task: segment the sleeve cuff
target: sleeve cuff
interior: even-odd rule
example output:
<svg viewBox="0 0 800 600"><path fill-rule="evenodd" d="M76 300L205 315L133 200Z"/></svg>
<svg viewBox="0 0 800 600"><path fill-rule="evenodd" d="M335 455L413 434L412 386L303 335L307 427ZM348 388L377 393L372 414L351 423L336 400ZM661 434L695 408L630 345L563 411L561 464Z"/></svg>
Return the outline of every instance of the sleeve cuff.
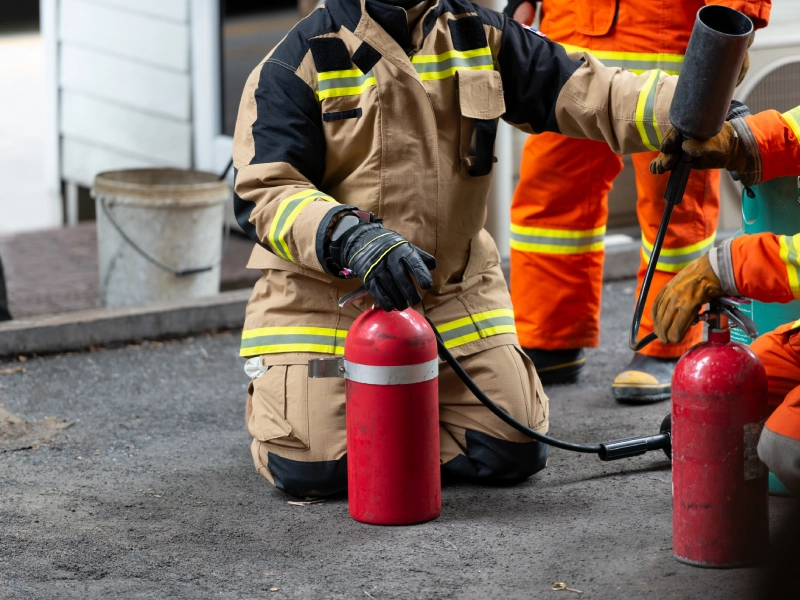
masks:
<svg viewBox="0 0 800 600"><path fill-rule="evenodd" d="M747 122L746 118L736 118L729 120L738 137L739 143L743 146L746 159L746 173L738 173L741 182L744 186L749 187L761 183L763 171L761 153L757 142L754 135Z"/></svg>
<svg viewBox="0 0 800 600"><path fill-rule="evenodd" d="M723 241L719 247L712 249L709 253L709 260L713 271L719 280L724 294L734 296L742 296L736 285L733 268L731 246L734 238L730 238Z"/></svg>
<svg viewBox="0 0 800 600"><path fill-rule="evenodd" d="M328 211L321 221L317 230L315 244L317 258L324 271L328 274L335 277L342 277L339 273L332 270L330 265L326 264L327 262L325 254L325 243L327 239L329 230L334 223L336 215L340 215L346 211L351 211L358 210L355 206L342 205Z"/></svg>

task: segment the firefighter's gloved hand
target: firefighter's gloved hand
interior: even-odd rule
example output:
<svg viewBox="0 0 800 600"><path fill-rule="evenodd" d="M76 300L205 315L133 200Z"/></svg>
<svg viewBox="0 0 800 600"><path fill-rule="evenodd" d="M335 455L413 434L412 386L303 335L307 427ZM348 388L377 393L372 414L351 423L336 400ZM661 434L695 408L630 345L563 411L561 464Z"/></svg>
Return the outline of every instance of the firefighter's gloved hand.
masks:
<svg viewBox="0 0 800 600"><path fill-rule="evenodd" d="M740 173L746 172L747 166L747 160L746 151L733 126L727 120L718 134L707 140L688 139L683 142L682 150L692 158L691 165L693 169L707 169L722 168ZM662 174L672 169L680 158L679 152L681 135L674 127L669 130L662 143L660 154L650 164L650 171L654 174Z"/></svg>
<svg viewBox="0 0 800 600"><path fill-rule="evenodd" d="M530 0L509 0L508 3L503 12L516 21L522 24L530 26L532 25L535 18L535 2L531 2Z"/></svg>
<svg viewBox="0 0 800 600"><path fill-rule="evenodd" d="M715 297L724 295L721 283L712 268L708 253L685 267L659 293L653 305L652 312L654 323L654 331L662 344L680 342L686 335L701 307Z"/></svg>
<svg viewBox="0 0 800 600"><path fill-rule="evenodd" d="M403 310L420 302L421 297L414 284L415 279L422 289L429 289L433 283L430 271L435 268L436 262L434 257L416 247L396 232L385 229L380 223L361 221L356 226L344 233L341 247L338 251L338 264L350 270L361 280L376 302L383 310L390 311L394 309Z"/></svg>

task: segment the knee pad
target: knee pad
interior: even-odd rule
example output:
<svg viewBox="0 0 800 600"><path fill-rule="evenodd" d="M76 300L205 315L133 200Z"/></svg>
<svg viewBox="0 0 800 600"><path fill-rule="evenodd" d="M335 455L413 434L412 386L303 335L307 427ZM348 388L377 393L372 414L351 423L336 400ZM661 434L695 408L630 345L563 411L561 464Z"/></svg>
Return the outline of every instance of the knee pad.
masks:
<svg viewBox="0 0 800 600"><path fill-rule="evenodd" d="M498 439L476 431L466 430L465 434L467 450L465 455L460 455L441 466L443 474L456 479L480 483L512 483L524 480L546 467L550 447L537 441L519 443Z"/></svg>
<svg viewBox="0 0 800 600"><path fill-rule="evenodd" d="M293 496L302 498L311 497L329 496L347 490L347 456L345 455L338 460L306 462L291 460L268 451L267 468L273 476L275 486Z"/></svg>

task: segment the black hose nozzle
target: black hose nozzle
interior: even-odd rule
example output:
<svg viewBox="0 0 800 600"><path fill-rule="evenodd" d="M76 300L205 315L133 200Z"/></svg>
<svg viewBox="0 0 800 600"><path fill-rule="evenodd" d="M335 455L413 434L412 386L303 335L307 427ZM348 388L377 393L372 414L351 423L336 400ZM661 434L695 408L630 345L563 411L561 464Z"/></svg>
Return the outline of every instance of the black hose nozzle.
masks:
<svg viewBox="0 0 800 600"><path fill-rule="evenodd" d="M610 461L644 454L648 451L662 449L669 457L671 450L671 437L670 433L662 433L654 436L629 438L602 443L600 445L599 458L604 461Z"/></svg>

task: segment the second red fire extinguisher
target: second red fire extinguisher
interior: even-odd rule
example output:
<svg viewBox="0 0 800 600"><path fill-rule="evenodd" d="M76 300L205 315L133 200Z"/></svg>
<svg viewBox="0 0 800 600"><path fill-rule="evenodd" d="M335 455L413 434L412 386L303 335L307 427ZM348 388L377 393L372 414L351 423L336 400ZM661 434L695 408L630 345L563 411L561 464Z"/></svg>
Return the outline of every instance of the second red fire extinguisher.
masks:
<svg viewBox="0 0 800 600"><path fill-rule="evenodd" d="M678 363L674 372L672 390L673 528L673 553L679 561L699 566L714 567L731 567L757 563L762 558L768 542L768 472L755 451L768 412L766 372L760 361L747 346L731 341L727 315L736 319L745 330L751 325L728 299L712 300L710 311L702 315L709 324L708 341L692 348Z"/></svg>

